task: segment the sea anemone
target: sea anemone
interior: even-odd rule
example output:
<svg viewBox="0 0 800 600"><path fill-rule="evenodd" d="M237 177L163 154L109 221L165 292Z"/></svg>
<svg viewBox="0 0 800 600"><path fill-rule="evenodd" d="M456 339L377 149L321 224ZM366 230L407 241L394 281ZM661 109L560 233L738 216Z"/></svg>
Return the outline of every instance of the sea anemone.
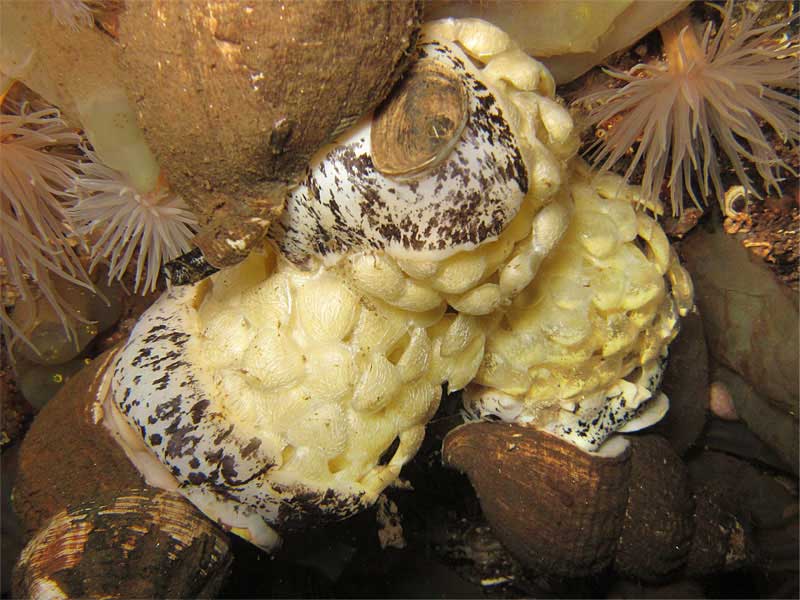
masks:
<svg viewBox="0 0 800 600"><path fill-rule="evenodd" d="M57 109L50 107L34 110L25 102L14 114L0 114L0 254L8 281L16 288L21 299L32 300L31 281L35 282L44 298L54 310L69 336L74 337L74 318L82 320L58 293L53 276L90 289L92 284L69 240L76 234L73 224L62 203L76 173L80 136L66 126ZM19 325L12 320L3 307L0 311L0 319L19 338L30 344Z"/></svg>
<svg viewBox="0 0 800 600"><path fill-rule="evenodd" d="M707 23L701 39L696 34L688 13L684 12L660 27L666 59L664 64L638 64L627 73L609 70L610 75L627 83L623 87L590 94L581 101L598 104L588 118L592 124L609 123L608 131L590 150L591 159L608 170L638 142L638 146L625 175L629 178L644 157L642 188L644 197L657 198L669 163L668 185L674 215L682 211L684 190L699 207L712 190L721 201L724 194L719 162L712 136L718 148L729 160L740 182L750 194L760 197L744 166L743 159L753 164L764 183L765 191L779 190L780 171L795 172L778 155L760 127L763 121L785 143L794 148L800 139L798 132L797 98L777 89L797 89L800 76L796 39L778 39L791 20L764 27L756 27L756 15L748 12L737 25L732 16L733 5L730 1L724 8L716 7L721 13L722 21L716 33L712 33L713 23ZM692 183L694 172L701 199Z"/></svg>
<svg viewBox="0 0 800 600"><path fill-rule="evenodd" d="M75 31L92 26L94 21L92 9L85 0L50 0L51 9L54 17L58 23Z"/></svg>
<svg viewBox="0 0 800 600"><path fill-rule="evenodd" d="M50 8L53 12L53 15L58 23L75 31L82 29L88 29L94 25L94 10L103 4L103 0L50 0Z"/></svg>
<svg viewBox="0 0 800 600"><path fill-rule="evenodd" d="M122 278L129 266L137 249L134 292L141 290L143 294L155 290L160 268L166 262L190 250L189 241L194 234L195 219L181 198L171 194L162 185L148 193L141 193L127 182L121 173L104 165L93 151L84 149L87 160L77 165L82 174L75 177L72 193L77 200L68 210L80 233L90 240L91 256L90 272L102 261L108 260L109 281Z"/></svg>

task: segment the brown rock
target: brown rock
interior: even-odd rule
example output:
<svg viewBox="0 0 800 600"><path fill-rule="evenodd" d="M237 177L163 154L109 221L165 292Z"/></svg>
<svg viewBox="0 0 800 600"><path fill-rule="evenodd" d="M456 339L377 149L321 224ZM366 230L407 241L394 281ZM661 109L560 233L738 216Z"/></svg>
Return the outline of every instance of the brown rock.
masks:
<svg viewBox="0 0 800 600"><path fill-rule="evenodd" d="M663 419L651 430L664 436L679 455L683 455L698 439L706 423L708 408L709 363L702 319L697 313L691 313L681 320L680 332L669 348L668 365L663 379L662 390L669 399L669 410Z"/></svg>
<svg viewBox="0 0 800 600"><path fill-rule="evenodd" d="M23 433L33 413L31 406L19 392L11 372L11 365L3 348L0 355L0 378L0 447L4 448L19 439Z"/></svg>
<svg viewBox="0 0 800 600"><path fill-rule="evenodd" d="M14 507L29 532L37 531L55 514L67 507L94 501L106 501L117 496L122 489L145 487L144 481L120 448L103 427L95 424L93 414L95 399L101 380L112 354L108 351L70 379L53 400L47 403L34 421L21 446L18 478L14 493Z"/></svg>
<svg viewBox="0 0 800 600"><path fill-rule="evenodd" d="M799 534L796 488L790 489L777 478L761 471L747 462L719 452L704 452L688 464L698 507L698 530L705 533L718 547L723 547L727 539L728 549L722 560L718 554L712 561L706 556L703 564L712 563L706 570L733 570L745 564L757 564L777 579L783 575L791 576L796 585L798 570ZM717 508L704 515L699 514L704 504L715 504ZM691 560L689 565L697 572L702 572ZM702 517L706 518L710 524L704 527Z"/></svg>
<svg viewBox="0 0 800 600"><path fill-rule="evenodd" d="M796 423L798 415L799 384L800 326L798 322L798 299L796 294L779 282L757 258L753 259L745 248L735 239L720 230L710 231L697 227L681 244L681 253L695 285L695 300L701 313L711 354L722 363L742 375L754 389L765 397Z"/></svg>
<svg viewBox="0 0 800 600"><path fill-rule="evenodd" d="M800 464L800 450L798 421L787 415L757 392L741 377L733 371L718 365L713 369L712 373L728 391L736 414L758 438L779 456L782 462L781 467L789 470L797 475ZM738 443L745 441L739 438Z"/></svg>

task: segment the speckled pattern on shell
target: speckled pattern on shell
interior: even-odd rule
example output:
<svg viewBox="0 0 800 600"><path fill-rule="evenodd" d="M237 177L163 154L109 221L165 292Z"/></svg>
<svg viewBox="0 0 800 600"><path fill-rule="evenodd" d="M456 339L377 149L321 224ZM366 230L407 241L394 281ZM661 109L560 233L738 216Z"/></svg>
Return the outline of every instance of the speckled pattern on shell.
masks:
<svg viewBox="0 0 800 600"><path fill-rule="evenodd" d="M348 250L370 249L383 250L394 257L436 260L495 238L515 216L528 189L528 172L514 135L492 90L478 79L478 71L464 52L453 43L430 42L420 47L420 61L437 61L463 78L469 99L469 117L461 138L445 160L426 171L408 178L389 178L377 171L370 155L370 116L334 144L321 151L311 167L304 183L288 197L283 215L269 233L285 255L296 263L303 264L312 252L331 263Z"/></svg>
<svg viewBox="0 0 800 600"><path fill-rule="evenodd" d="M653 424L644 416L648 410L663 407L656 402L661 398L657 393L667 361L666 351L661 358L649 364L648 372L642 376L636 385L617 385L607 392L599 408L593 407L584 410L579 406L573 414L560 411L560 421L552 424L545 429L572 442L579 447L586 450L597 450L609 436L628 427L633 431ZM636 422L642 419L641 428Z"/></svg>
<svg viewBox="0 0 800 600"><path fill-rule="evenodd" d="M591 452L598 450L608 437L617 432L627 432L645 428L660 419L668 407L668 400L664 394L657 394L667 362L667 352L657 359L650 362L635 382L623 380L609 388L589 395L584 402L574 404L571 411L562 406L551 420L541 419L533 412L528 412L523 404L516 399L499 392L470 388L464 394L464 412L468 420L502 421L523 424L532 424L569 442L583 450Z"/></svg>
<svg viewBox="0 0 800 600"><path fill-rule="evenodd" d="M666 398L654 397L667 345L677 330L677 317L691 306L691 284L656 221L634 209L637 191L620 180L588 173L571 157L572 121L558 102L540 95L538 64L506 43L481 72L456 43L435 41L423 44L421 60L438 61L464 78L471 112L461 137L445 160L414 177L389 179L376 170L370 156L370 119L366 119L316 157L305 181L289 198L283 217L270 231L280 255L272 247L198 285L168 292L143 316L116 361L111 390L114 402L181 486L180 491L201 510L263 547L273 545L280 532L350 515L372 503L417 451L446 381L451 392L472 383L476 415L494 415L553 431L580 448L595 450L628 420L654 423L651 408L664 409ZM500 35L492 26L471 24L474 42Z"/></svg>
<svg viewBox="0 0 800 600"><path fill-rule="evenodd" d="M239 434L236 425L214 410L206 392L194 377L186 355L186 347L191 329L187 311L175 310L175 304L187 303L196 292L196 287L174 288L160 298L142 317L116 360L112 386L115 401L127 418L138 427L142 438L184 488L192 488L192 499L199 493L213 495L245 519L255 512L278 531L290 528L310 513L318 523L321 518L340 519L355 513L362 507L359 494L347 495L340 491L308 489L302 486L270 485L266 476L275 463L261 449L261 439Z"/></svg>

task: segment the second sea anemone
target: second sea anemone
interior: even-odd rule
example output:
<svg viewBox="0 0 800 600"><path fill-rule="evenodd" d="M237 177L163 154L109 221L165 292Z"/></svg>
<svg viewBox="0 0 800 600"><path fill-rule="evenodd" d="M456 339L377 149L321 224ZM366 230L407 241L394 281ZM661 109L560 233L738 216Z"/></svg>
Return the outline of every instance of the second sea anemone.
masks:
<svg viewBox="0 0 800 600"><path fill-rule="evenodd" d="M181 198L171 194L162 186L149 193L142 193L126 182L122 174L102 164L93 151L86 150L87 161L79 163L82 174L75 178L74 185L77 201L69 211L80 232L91 240L91 271L101 261L108 260L109 281L122 278L138 251L136 259L134 291L151 292L155 290L160 269L163 263L191 250L189 241L194 234L195 219Z"/></svg>
<svg viewBox="0 0 800 600"><path fill-rule="evenodd" d="M57 109L50 107L35 109L25 102L14 114L0 114L0 254L8 282L15 288L21 299L31 301L34 283L69 335L74 338L73 318L81 319L59 293L56 283L59 278L88 289L94 289L70 241L75 235L74 227L63 203L76 171L80 136L66 127ZM0 318L19 339L26 340L23 329L9 317L4 308L0 312Z"/></svg>
<svg viewBox="0 0 800 600"><path fill-rule="evenodd" d="M737 25L729 2L721 11L722 21L716 33L712 32L713 24L709 23L699 38L686 11L660 27L666 59L664 64L639 64L628 72L608 71L614 78L624 81L626 85L587 96L584 101L599 104L589 117L593 124L609 123L608 131L594 149L593 160L607 170L638 144L626 173L629 178L643 161L642 192L648 198L658 197L665 175L674 214L682 211L684 191L699 207L712 192L721 200L724 190L718 153L726 156L741 183L750 194L760 197L760 192L747 172L745 162L754 166L766 189L779 190L780 172L795 172L778 154L762 128L765 123L783 143L795 148L800 138L797 123L797 97L778 90L798 89L800 74L796 40L779 38L788 21L758 28L754 14L746 14Z"/></svg>

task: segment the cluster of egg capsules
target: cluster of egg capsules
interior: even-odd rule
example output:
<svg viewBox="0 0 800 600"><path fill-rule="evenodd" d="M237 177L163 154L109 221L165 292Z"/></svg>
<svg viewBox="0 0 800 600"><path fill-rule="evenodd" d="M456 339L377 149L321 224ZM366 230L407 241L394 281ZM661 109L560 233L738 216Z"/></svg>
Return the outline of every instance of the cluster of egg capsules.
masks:
<svg viewBox="0 0 800 600"><path fill-rule="evenodd" d="M271 253L251 256L244 264L216 275L198 310L202 333L191 351L192 362L203 367L196 374L243 430L262 440L262 448L270 449L276 466L268 475L283 482L366 494L365 500L373 500L399 473L401 466L415 454L423 439L425 425L439 405L443 382L448 381L451 389L460 389L473 378L483 356L485 335L473 329L465 329L462 316L447 312L444 302L415 311L395 307L374 296L363 294L348 281L326 270L302 271ZM379 460L396 438L399 443L388 461Z"/></svg>
<svg viewBox="0 0 800 600"><path fill-rule="evenodd" d="M575 412L580 403L597 405L616 384L635 372L651 373L659 369L668 346L677 333L678 318L692 307L692 283L658 223L648 215L635 188L613 174L592 174L580 163L575 161L570 183L534 215L527 205L497 240L436 263L359 256L348 260L345 274L361 292L408 310L426 310L445 301L458 312L464 336L484 336L487 341L469 394L470 412L483 417L491 415L544 427L557 417L552 408ZM640 392L638 402L649 399L654 389ZM497 391L502 395L506 406L497 406ZM589 449L596 449L605 437L600 437Z"/></svg>
<svg viewBox="0 0 800 600"><path fill-rule="evenodd" d="M648 214L637 189L613 174L595 174L574 156L578 142L569 113L556 101L551 75L494 26L474 20L445 20L426 25L425 35L434 40L452 40L485 67L472 75L493 87L528 167L529 189L514 218L497 238L433 261L392 255L392 251L352 250L328 267L314 261L302 271L272 249L212 278L211 289L198 308L201 336L193 362L205 365L200 376L230 414L269 449L275 466L266 474L271 480L364 495L371 502L399 473L421 444L426 424L438 407L444 383L449 391L464 389L468 412L478 417L494 416L552 430L554 423L568 423L554 432L581 445L569 435L573 422L601 413L605 405L617 404L583 448L594 451L616 425L632 419L654 394L667 346L677 333L677 316L692 307L692 285L658 224Z"/></svg>
<svg viewBox="0 0 800 600"><path fill-rule="evenodd" d="M612 174L591 178L577 166L570 181L549 204L535 213L525 206L499 239L438 262L396 260L385 254L361 254L347 258L335 268L301 271L273 253L253 256L240 267L218 274L197 312L202 323L202 361L210 371L209 381L218 390L224 406L262 438L271 435L283 476L323 487L358 481L368 496L377 495L419 448L426 423L438 407L444 382L452 392L470 384L503 392L517 401L527 421L541 427L553 416L544 409L568 405L610 387L637 369L659 358L677 332L677 315L692 307L691 283L657 223L642 211L635 211L636 190ZM399 442L391 459L380 459L396 438Z"/></svg>
<svg viewBox="0 0 800 600"><path fill-rule="evenodd" d="M568 187L573 216L560 242L542 264L533 282L519 293L504 310L499 323L489 337L483 362L465 398L469 411L480 416L495 415L503 419L532 424L553 432L587 450L597 450L607 436L637 418L658 390L668 346L678 332L678 319L692 308L692 283L658 223L643 210L635 210L637 189L626 185L615 175L603 175L593 179L577 177ZM663 396L659 414L639 423L643 427L663 415L668 400Z"/></svg>

